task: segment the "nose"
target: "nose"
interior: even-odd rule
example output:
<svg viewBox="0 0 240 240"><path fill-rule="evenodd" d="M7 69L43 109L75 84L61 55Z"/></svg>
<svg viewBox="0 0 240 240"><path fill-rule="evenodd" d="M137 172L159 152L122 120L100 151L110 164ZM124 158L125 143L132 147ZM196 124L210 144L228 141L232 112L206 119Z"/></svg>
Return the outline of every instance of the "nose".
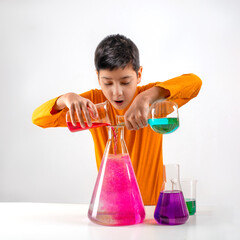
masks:
<svg viewBox="0 0 240 240"><path fill-rule="evenodd" d="M123 91L121 86L117 85L115 87L114 85L113 94L115 97L118 97L123 95Z"/></svg>

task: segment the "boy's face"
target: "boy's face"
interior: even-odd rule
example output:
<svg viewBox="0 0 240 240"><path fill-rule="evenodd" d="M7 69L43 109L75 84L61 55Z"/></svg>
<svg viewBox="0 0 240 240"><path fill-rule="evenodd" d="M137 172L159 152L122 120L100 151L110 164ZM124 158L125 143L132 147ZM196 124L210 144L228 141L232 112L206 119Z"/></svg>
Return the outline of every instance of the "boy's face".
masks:
<svg viewBox="0 0 240 240"><path fill-rule="evenodd" d="M136 91L137 85L141 81L142 67L140 67L137 75L136 73L133 69L132 65L127 65L124 69L120 68L112 71L105 69L107 70L99 70L99 72L97 72L98 76L98 80L104 95L109 101L113 106L115 108L119 110L125 109L131 102L134 96Z"/></svg>

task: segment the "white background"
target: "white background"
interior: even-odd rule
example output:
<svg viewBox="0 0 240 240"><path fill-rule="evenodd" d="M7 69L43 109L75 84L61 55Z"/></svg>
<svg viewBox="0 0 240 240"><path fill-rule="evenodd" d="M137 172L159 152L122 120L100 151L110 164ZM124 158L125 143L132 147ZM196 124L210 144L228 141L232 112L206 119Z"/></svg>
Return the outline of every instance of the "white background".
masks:
<svg viewBox="0 0 240 240"><path fill-rule="evenodd" d="M70 133L66 128L41 129L31 123L31 116L34 109L47 100L70 91L79 93L98 87L93 58L96 46L106 35L119 33L131 38L139 48L141 64L143 68L142 85L155 81L163 81L185 73L194 73L202 79L203 85L198 96L179 110L181 127L175 133L164 136L164 163L179 163L181 167L181 177L193 177L197 179L197 204L202 205L218 204L225 206L239 202L238 192L240 163L239 123L240 115L238 97L239 93L240 35L240 1L227 0L175 1L152 0L114 1L108 0L96 1L60 1L0 0L0 100L1 106L0 129L0 201L60 202L65 203L89 203L97 174L93 143L89 132Z"/></svg>

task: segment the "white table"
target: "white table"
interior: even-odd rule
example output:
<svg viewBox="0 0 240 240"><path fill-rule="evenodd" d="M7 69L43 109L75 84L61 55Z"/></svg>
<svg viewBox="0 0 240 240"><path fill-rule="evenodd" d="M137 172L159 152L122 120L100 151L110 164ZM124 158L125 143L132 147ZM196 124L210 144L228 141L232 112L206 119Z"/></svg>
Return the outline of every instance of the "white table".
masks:
<svg viewBox="0 0 240 240"><path fill-rule="evenodd" d="M64 239L69 240L83 240L87 239L92 240L110 240L140 240L145 239L150 240L155 239L162 240L181 240L185 239L194 240L224 240L228 239L231 240L240 239L240 227L239 216L236 212L232 211L228 208L224 209L214 209L210 207L199 207L196 215L190 217L187 223L183 225L172 226L158 225L153 218L154 206L145 206L146 218L144 223L135 225L118 227L111 227L94 224L87 218L88 204L63 204L41 203L0 203L0 240L49 240L60 240Z"/></svg>

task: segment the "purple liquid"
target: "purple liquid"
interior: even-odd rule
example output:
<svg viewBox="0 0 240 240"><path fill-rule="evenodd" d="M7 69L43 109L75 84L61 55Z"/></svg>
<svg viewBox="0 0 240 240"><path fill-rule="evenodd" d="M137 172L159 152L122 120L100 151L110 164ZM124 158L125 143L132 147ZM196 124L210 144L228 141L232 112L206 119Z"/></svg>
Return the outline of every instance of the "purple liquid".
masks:
<svg viewBox="0 0 240 240"><path fill-rule="evenodd" d="M173 190L175 191L162 191L160 194L158 202L154 213L154 217L157 222L161 224L174 225L183 224L188 220L189 216L185 201L182 192L177 190Z"/></svg>

